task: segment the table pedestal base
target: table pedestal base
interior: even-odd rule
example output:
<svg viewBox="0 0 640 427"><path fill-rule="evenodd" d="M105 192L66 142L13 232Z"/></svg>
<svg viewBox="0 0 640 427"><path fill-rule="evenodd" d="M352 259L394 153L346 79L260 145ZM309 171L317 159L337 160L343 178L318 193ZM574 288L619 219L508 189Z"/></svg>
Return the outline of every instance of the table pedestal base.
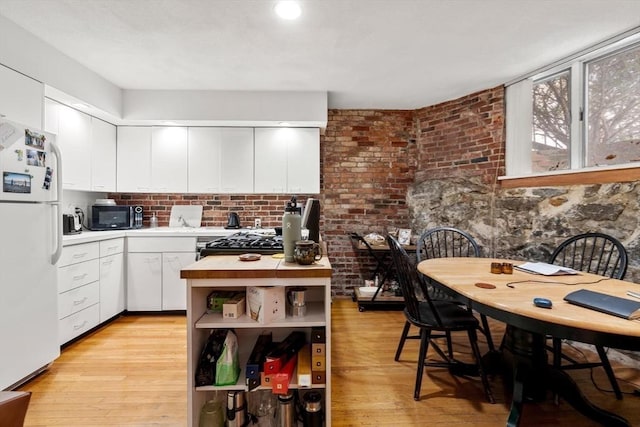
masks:
<svg viewBox="0 0 640 427"><path fill-rule="evenodd" d="M504 344L505 356L512 360L513 372L513 398L507 423L508 427L518 426L524 400L541 400L545 398L546 390L551 389L581 413L606 427L631 426L625 419L611 412L599 408L590 402L580 391L577 385L568 374L548 364L545 348L545 336L527 331L508 325L506 329Z"/></svg>

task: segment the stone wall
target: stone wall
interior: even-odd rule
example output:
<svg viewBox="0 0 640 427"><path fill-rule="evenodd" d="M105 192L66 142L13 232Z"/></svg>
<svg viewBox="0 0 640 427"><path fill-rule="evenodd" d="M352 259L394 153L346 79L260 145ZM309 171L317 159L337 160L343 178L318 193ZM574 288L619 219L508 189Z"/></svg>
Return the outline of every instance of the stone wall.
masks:
<svg viewBox="0 0 640 427"><path fill-rule="evenodd" d="M464 229L474 236L482 248L484 256L490 256L539 261L547 261L556 246L568 237L585 232L601 232L612 235L623 243L629 254L629 267L625 279L640 283L640 232L638 228L638 219L640 212L640 186L636 183L627 183L539 188L502 189L483 183L479 177L455 178L426 180L415 184L409 189L407 199L413 228L416 234L435 226L446 225Z"/></svg>

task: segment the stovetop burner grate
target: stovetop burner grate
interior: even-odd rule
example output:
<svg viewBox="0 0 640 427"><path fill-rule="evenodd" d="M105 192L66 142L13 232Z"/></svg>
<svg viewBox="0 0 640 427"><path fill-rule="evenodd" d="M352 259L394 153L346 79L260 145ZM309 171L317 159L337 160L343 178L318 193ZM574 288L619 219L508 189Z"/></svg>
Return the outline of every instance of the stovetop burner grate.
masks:
<svg viewBox="0 0 640 427"><path fill-rule="evenodd" d="M237 233L227 237L221 238L208 242L205 247L200 250L200 256L203 257L208 255L223 254L241 254L249 252L264 254L273 254L283 252L282 236L270 236L248 233Z"/></svg>

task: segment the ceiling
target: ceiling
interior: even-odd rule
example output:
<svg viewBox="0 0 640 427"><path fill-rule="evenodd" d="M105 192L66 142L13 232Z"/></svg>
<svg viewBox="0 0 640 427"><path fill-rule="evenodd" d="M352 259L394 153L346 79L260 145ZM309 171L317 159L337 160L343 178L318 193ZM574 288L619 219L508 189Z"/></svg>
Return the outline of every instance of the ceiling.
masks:
<svg viewBox="0 0 640 427"><path fill-rule="evenodd" d="M297 21L282 21L273 12L274 0L0 0L0 13L122 89L171 89L249 91L327 91L330 108L414 109L435 104L504 83L600 41L640 25L640 1L634 0L300 0L302 15Z"/></svg>

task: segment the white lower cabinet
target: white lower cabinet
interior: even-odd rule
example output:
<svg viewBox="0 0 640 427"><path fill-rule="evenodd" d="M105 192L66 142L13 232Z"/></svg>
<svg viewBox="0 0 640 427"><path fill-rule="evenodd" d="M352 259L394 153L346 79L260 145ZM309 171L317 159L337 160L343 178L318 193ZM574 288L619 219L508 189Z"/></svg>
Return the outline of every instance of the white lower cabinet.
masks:
<svg viewBox="0 0 640 427"><path fill-rule="evenodd" d="M162 253L162 310L186 310L186 280L180 278L180 270L186 266L195 262L195 254L192 252L189 253L183 252Z"/></svg>
<svg viewBox="0 0 640 427"><path fill-rule="evenodd" d="M125 289L123 263L124 237L94 242L65 246L58 267L58 302L59 324L59 344L64 344L103 322L124 311L125 307Z"/></svg>
<svg viewBox="0 0 640 427"><path fill-rule="evenodd" d="M99 244L95 242L64 247L58 269L58 302L59 324L59 344L64 344L99 324Z"/></svg>
<svg viewBox="0 0 640 427"><path fill-rule="evenodd" d="M184 267L195 262L196 237L129 237L127 252L127 311L136 311L186 310L186 281L180 278L180 270Z"/></svg>
<svg viewBox="0 0 640 427"><path fill-rule="evenodd" d="M124 276L124 238L118 238L102 241L100 243L99 274L100 322L104 322L121 313L125 310L125 302L126 296Z"/></svg>

